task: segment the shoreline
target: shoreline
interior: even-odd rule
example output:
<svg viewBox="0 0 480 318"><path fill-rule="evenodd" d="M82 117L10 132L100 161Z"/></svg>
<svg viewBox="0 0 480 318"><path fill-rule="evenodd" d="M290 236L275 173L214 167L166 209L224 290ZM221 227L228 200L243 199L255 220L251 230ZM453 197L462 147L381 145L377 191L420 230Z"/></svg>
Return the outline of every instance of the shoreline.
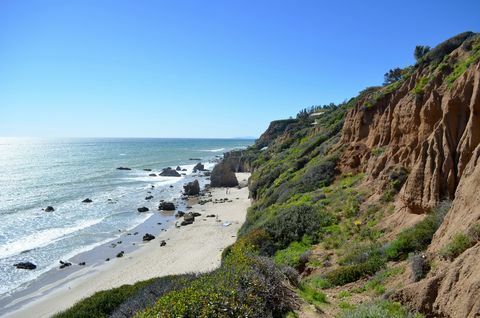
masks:
<svg viewBox="0 0 480 318"><path fill-rule="evenodd" d="M208 272L220 266L222 250L235 242L238 230L245 221L247 209L250 205L246 183L249 173L238 173L237 177L242 186L241 189L233 188L226 194L225 188L213 188L209 190L211 194L207 199L217 200L228 198L227 202L221 203L208 202L204 204L195 204L187 211L202 213L193 224L177 228L171 223L165 230L165 226L158 227L159 233L154 240L140 244L132 251L127 251L122 258L111 258L110 262L87 266L73 272L64 278L42 286L36 290L14 300L4 314L4 317L49 317L55 313L67 309L83 298L87 297L98 291L112 288L156 277L176 274ZM218 215L218 220L214 217L206 218L210 214ZM166 246L159 246L162 240L166 242ZM230 224L224 227L224 222Z"/></svg>

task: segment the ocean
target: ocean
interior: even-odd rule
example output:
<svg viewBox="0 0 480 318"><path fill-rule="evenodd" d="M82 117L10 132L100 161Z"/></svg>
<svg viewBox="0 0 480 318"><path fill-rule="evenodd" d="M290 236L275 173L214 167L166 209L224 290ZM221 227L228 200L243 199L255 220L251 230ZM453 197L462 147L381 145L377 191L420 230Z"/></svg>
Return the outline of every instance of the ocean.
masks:
<svg viewBox="0 0 480 318"><path fill-rule="evenodd" d="M214 160L228 150L244 148L252 144L254 140L220 139L43 139L0 138L0 296L5 296L24 287L42 274L58 266L59 260L66 260L80 253L94 248L139 225L156 212L160 200L173 200L180 197L183 185L194 178L192 168L198 161L190 158L198 158L208 168L213 168ZM187 170L183 177L152 177L151 173L159 174L164 167L174 167L178 165ZM16 269L12 264L29 260L38 266L33 271ZM138 213L136 208L145 206L151 210L146 213ZM45 212L41 209L49 206L54 207L55 212ZM154 195L153 200L145 200L145 195ZM85 198L90 198L93 203L81 203ZM117 170L116 167L128 167L132 170Z"/></svg>

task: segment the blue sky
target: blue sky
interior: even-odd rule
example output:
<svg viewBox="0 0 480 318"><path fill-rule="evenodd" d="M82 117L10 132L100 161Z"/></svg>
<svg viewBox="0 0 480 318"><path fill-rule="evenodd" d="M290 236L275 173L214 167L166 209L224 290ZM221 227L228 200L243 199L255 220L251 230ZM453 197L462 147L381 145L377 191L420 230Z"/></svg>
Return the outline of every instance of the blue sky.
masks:
<svg viewBox="0 0 480 318"><path fill-rule="evenodd" d="M271 120L293 116L303 107L341 101L349 98L365 87L380 84L386 71L390 68L412 64L414 45L423 44L433 46L451 36L467 30L480 32L480 1L309 1L303 0L279 1L198 1L46 0L30 1L0 0L0 136L85 137L224 137L259 136Z"/></svg>

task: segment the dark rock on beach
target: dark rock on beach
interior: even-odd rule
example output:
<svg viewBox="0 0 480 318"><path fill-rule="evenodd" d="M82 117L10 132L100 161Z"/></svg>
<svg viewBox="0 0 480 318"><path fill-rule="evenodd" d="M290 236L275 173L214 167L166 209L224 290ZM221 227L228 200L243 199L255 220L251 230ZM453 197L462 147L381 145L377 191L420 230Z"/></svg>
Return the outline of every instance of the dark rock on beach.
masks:
<svg viewBox="0 0 480 318"><path fill-rule="evenodd" d="M147 233L143 236L143 241L150 241L156 238L155 237L155 236L151 234Z"/></svg>
<svg viewBox="0 0 480 318"><path fill-rule="evenodd" d="M93 201L89 198L87 198L83 200L82 203L92 203Z"/></svg>
<svg viewBox="0 0 480 318"><path fill-rule="evenodd" d="M37 266L34 264L30 262L20 262L13 265L18 269L23 269L32 270L36 269Z"/></svg>
<svg viewBox="0 0 480 318"><path fill-rule="evenodd" d="M158 209L161 210L167 211L171 211L175 210L175 206L174 203L170 202L161 202L159 205Z"/></svg>
<svg viewBox="0 0 480 318"><path fill-rule="evenodd" d="M77 264L80 266L85 266L86 264L86 262L81 262Z"/></svg>
<svg viewBox="0 0 480 318"><path fill-rule="evenodd" d="M180 166L177 166L176 169L176 171L181 171L182 170Z"/></svg>
<svg viewBox="0 0 480 318"><path fill-rule="evenodd" d="M204 165L200 162L196 164L193 169L193 172L202 171L204 171L205 170Z"/></svg>
<svg viewBox="0 0 480 318"><path fill-rule="evenodd" d="M185 212L181 211L178 211L176 215L176 217L181 217L185 215Z"/></svg>
<svg viewBox="0 0 480 318"><path fill-rule="evenodd" d="M150 210L146 207L141 207L136 210L139 212L147 212Z"/></svg>
<svg viewBox="0 0 480 318"><path fill-rule="evenodd" d="M145 168L147 169L143 169L143 170L148 172L153 170L151 169Z"/></svg>
<svg viewBox="0 0 480 318"><path fill-rule="evenodd" d="M198 180L194 180L193 182L190 182L183 186L184 190L184 194L187 195L191 196L198 195L200 192L200 186Z"/></svg>
<svg viewBox="0 0 480 318"><path fill-rule="evenodd" d="M131 170L131 168L125 167L119 167L115 169L119 170Z"/></svg>
<svg viewBox="0 0 480 318"><path fill-rule="evenodd" d="M194 161L199 161L202 159L198 158L189 158L189 160Z"/></svg>
<svg viewBox="0 0 480 318"><path fill-rule="evenodd" d="M235 173L231 165L221 162L216 165L211 173L211 187L233 187L238 186L238 181L235 175Z"/></svg>
<svg viewBox="0 0 480 318"><path fill-rule="evenodd" d="M160 176L173 177L180 177L180 174L175 170L170 167L166 167L168 168L164 168L160 174Z"/></svg>
<svg viewBox="0 0 480 318"><path fill-rule="evenodd" d="M146 195L145 200L147 200L153 199L153 196L151 195L147 196Z"/></svg>
<svg viewBox="0 0 480 318"><path fill-rule="evenodd" d="M60 260L59 263L61 264L59 268L62 269L66 267L68 267L72 265L73 264L69 262L65 262Z"/></svg>
<svg viewBox="0 0 480 318"><path fill-rule="evenodd" d="M52 212L56 210L52 207L52 206L48 206L43 210L46 212Z"/></svg>
<svg viewBox="0 0 480 318"><path fill-rule="evenodd" d="M116 256L118 258L120 258L124 256L124 251L119 252Z"/></svg>
<svg viewBox="0 0 480 318"><path fill-rule="evenodd" d="M150 174L149 175L149 176L154 177L158 176L156 175L158 174L152 173Z"/></svg>
<svg viewBox="0 0 480 318"><path fill-rule="evenodd" d="M160 244L160 246L165 246L166 245L166 241L164 240L162 240Z"/></svg>

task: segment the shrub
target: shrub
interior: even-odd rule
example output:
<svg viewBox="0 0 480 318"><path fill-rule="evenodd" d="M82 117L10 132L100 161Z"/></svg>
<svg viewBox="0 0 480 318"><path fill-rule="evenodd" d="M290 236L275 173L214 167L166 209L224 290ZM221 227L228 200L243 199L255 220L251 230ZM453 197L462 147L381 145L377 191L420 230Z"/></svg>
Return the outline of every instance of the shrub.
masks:
<svg viewBox="0 0 480 318"><path fill-rule="evenodd" d="M312 165L307 166L305 171L301 177L299 183L301 192L307 192L315 190L322 187L327 186L333 181L335 174L335 162L328 160L323 160L319 162Z"/></svg>
<svg viewBox="0 0 480 318"><path fill-rule="evenodd" d="M400 303L392 302L384 300L380 300L374 302L360 305L352 309L347 310L342 313L337 317L342 318L419 318L424 317L420 314L407 312L409 311L403 307L402 307Z"/></svg>
<svg viewBox="0 0 480 318"><path fill-rule="evenodd" d="M395 82L400 81L398 80L402 79L403 73L402 69L397 67L398 68L391 69L386 73L384 75L384 85L388 85Z"/></svg>
<svg viewBox="0 0 480 318"><path fill-rule="evenodd" d="M356 264L344 266L338 268L327 273L325 277L328 279L331 284L336 285L344 285L356 281L361 278L375 274L379 270L385 267L385 259L381 257L376 256L371 258L367 261L363 263Z"/></svg>
<svg viewBox="0 0 480 318"><path fill-rule="evenodd" d="M160 297L154 305L137 314L138 318L153 317L246 317L264 317L281 316L298 307L295 294L286 284L287 279L280 269L268 258L248 256L249 252L239 246L234 246L222 265L218 270L201 276L195 280L187 284L181 289L170 292Z"/></svg>
<svg viewBox="0 0 480 318"><path fill-rule="evenodd" d="M461 254L467 249L474 245L475 243L470 237L463 233L459 233L454 235L451 241L445 246L440 250L440 256L446 259L453 260Z"/></svg>
<svg viewBox="0 0 480 318"><path fill-rule="evenodd" d="M450 207L450 202L443 202L430 214L414 226L403 231L399 234L395 240L385 246L384 250L389 260L394 260L405 259L409 253L423 251L431 242L433 235L441 224L446 213Z"/></svg>
<svg viewBox="0 0 480 318"><path fill-rule="evenodd" d="M311 240L308 236L304 236L301 242L292 242L286 249L280 250L276 252L274 258L276 263L290 266L295 268L300 269L304 268L306 263L308 262L308 258L311 253L310 251L311 245Z"/></svg>
<svg viewBox="0 0 480 318"><path fill-rule="evenodd" d="M326 212L317 207L306 205L301 205L297 206L293 205L293 206L278 208L276 215L266 222L262 227L270 236L276 250L285 248L292 242L301 240L305 234L306 235L310 236L315 243L318 238L318 232L322 227L330 225L332 222L332 217Z"/></svg>
<svg viewBox="0 0 480 318"><path fill-rule="evenodd" d="M154 280L149 280L141 282L132 285L125 285L112 289L98 292L87 298L82 300L67 310L53 316L56 318L66 318L103 317L109 317L115 310L117 308L129 298L142 288L152 283Z"/></svg>
<svg viewBox="0 0 480 318"><path fill-rule="evenodd" d="M411 269L412 273L412 280L413 282L417 282L424 278L430 270L430 265L426 258L423 254L413 254L410 258Z"/></svg>
<svg viewBox="0 0 480 318"><path fill-rule="evenodd" d="M308 283L308 281L303 283L300 286L300 296L310 303L317 305L321 304L328 303L326 294L316 288Z"/></svg>
<svg viewBox="0 0 480 318"><path fill-rule="evenodd" d="M430 63L431 62L441 61L444 57L449 54L461 45L468 39L474 36L476 34L472 32L463 32L439 44L427 53L422 60L422 62Z"/></svg>
<svg viewBox="0 0 480 318"><path fill-rule="evenodd" d="M414 56L417 62L418 62L429 52L431 48L428 46L417 45L415 48L414 52Z"/></svg>
<svg viewBox="0 0 480 318"><path fill-rule="evenodd" d="M332 284L326 279L322 277L318 276L315 276L308 279L308 284L313 287L317 289L327 289L332 287Z"/></svg>

